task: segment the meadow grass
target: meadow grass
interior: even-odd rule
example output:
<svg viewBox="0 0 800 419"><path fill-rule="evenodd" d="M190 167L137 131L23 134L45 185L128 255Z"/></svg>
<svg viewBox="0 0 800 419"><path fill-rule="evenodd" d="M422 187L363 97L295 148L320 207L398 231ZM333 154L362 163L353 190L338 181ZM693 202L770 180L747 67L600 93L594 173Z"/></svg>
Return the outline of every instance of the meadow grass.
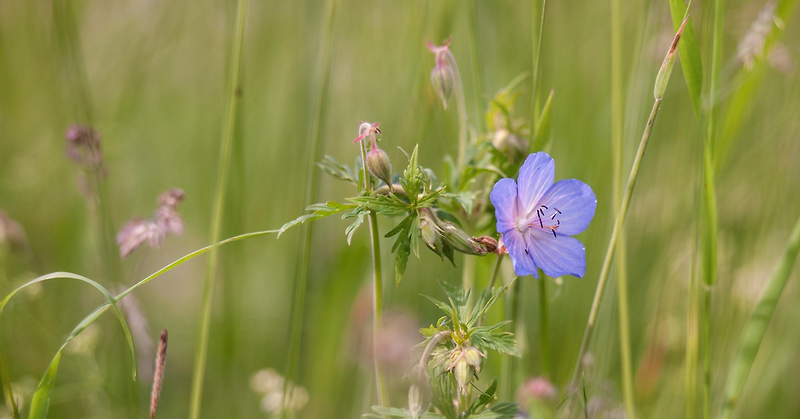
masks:
<svg viewBox="0 0 800 419"><path fill-rule="evenodd" d="M511 415L500 402L521 401L521 408L562 417L768 417L796 417L800 409L790 377L798 371L796 320L800 310L787 303L796 295L797 215L800 172L796 114L798 107L796 0L779 0L760 26L753 24L770 5L736 0L695 3L674 0L622 6L622 2L366 2L300 2L161 4L75 2L7 2L0 6L0 167L0 295L1 332L0 373L5 402L0 417L137 417L149 400L151 362L141 363L139 344L169 326L170 348L157 417L275 416L352 418L379 404L374 415L401 415L425 401L425 386L408 376L407 346L425 341L419 329L450 327L429 357L453 350L432 390L452 392L458 415L490 389L496 375L498 400L473 408L486 414ZM516 178L515 166L491 167L456 189L463 168L477 167L475 145L490 150L502 132L492 111L510 115L510 132L529 142L524 154L545 149L556 161L556 179L578 178L591 186L598 199L597 213L588 230L577 237L586 247L586 278L520 278L516 279L509 256L456 256L454 264L426 250L409 251L402 283L385 285L383 274L397 264L402 234L387 237L403 219L369 206L361 229L346 237L340 216L358 205L354 186L325 176L316 165L327 154L356 171L359 148L351 143L360 120L381 121L381 145L403 183L407 151L418 145L420 173L462 200L475 193L473 215L448 195L433 207L457 215L440 225L467 232L454 245L485 235L497 237L488 191L501 174ZM151 196L173 185L185 189L184 236L168 238L160 249L140 249L121 265L113 239L120 221L152 209ZM466 85L455 91L455 109L445 110L428 80L434 61L423 41L438 43L449 36ZM64 156L64 133L72 123L88 124L100 134L107 175L79 169ZM517 346L499 339L481 352L478 372L471 341L456 341L468 327L490 327L512 318ZM650 88L664 52L689 11L692 16L677 47L682 76L658 77L654 107ZM314 206L324 213L272 240L244 240L280 232L275 229L222 237L281 225L312 203L333 201L348 208ZM498 304L463 329L451 319L473 311L485 283L498 292ZM548 395L523 386L542 376L569 402L554 408ZM264 394L258 372L271 368L284 375L276 389ZM762 36L761 53L742 59L740 45L752 33ZM144 316L132 315L123 305L135 290ZM463 366L478 376L460 393ZM25 243L18 241L6 215L24 228ZM215 277L224 276L224 298L214 298ZM466 300L448 283L476 287ZM648 120L636 155L630 141ZM420 293L454 308L444 314ZM75 176L88 176L88 196L75 183ZM526 80L503 96L498 93L514 79ZM602 298L607 287L615 288L616 298ZM207 253L205 269L193 259ZM449 407L433 403L446 416Z"/></svg>

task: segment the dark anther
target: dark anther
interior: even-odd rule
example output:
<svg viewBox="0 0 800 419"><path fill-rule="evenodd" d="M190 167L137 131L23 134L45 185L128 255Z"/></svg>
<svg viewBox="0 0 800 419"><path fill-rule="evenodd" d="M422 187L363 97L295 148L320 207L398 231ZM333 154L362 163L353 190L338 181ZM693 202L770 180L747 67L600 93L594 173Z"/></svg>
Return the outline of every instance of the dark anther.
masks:
<svg viewBox="0 0 800 419"><path fill-rule="evenodd" d="M541 217L541 213L537 211L537 213L540 223L540 227L543 228L543 225Z"/></svg>
<svg viewBox="0 0 800 419"><path fill-rule="evenodd" d="M524 249L524 250L526 254L529 254L529 252L527 248Z"/></svg>
<svg viewBox="0 0 800 419"><path fill-rule="evenodd" d="M557 239L557 235L555 229L554 229L552 230L551 230L555 238L556 237Z"/></svg>
<svg viewBox="0 0 800 419"><path fill-rule="evenodd" d="M545 205L541 205L541 207L545 208L546 209L550 209Z"/></svg>

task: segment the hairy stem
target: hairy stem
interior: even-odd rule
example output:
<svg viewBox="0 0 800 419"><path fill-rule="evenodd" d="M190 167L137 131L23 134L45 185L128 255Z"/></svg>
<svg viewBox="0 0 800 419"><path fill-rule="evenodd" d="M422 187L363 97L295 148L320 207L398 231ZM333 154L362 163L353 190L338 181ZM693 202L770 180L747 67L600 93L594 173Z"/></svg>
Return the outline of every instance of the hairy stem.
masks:
<svg viewBox="0 0 800 419"><path fill-rule="evenodd" d="M373 332L372 336L373 340L373 356L375 372L378 401L381 406L388 407L390 404L385 380L377 352L379 334L382 333L382 268L380 246L380 237L377 220L377 216L374 212L370 212L369 218L370 223L373 269Z"/></svg>
<svg viewBox="0 0 800 419"><path fill-rule="evenodd" d="M222 225L224 218L224 204L226 196L231 153L240 96L240 84L242 53L246 20L247 0L238 0L237 17L233 49L230 64L230 78L228 88L228 100L226 109L225 124L221 145L210 238L211 243L217 243L221 235ZM217 249L212 249L207 261L205 281L202 302L200 329L196 351L190 401L190 419L197 419L200 415L202 397L213 301L219 258Z"/></svg>

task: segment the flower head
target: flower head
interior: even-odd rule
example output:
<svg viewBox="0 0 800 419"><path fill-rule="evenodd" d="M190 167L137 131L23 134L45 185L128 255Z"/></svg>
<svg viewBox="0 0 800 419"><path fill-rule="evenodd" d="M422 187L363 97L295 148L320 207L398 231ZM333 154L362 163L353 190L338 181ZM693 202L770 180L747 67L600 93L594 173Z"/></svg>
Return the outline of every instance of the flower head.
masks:
<svg viewBox="0 0 800 419"><path fill-rule="evenodd" d="M65 153L72 161L88 170L103 170L103 156L100 135L91 127L77 124L69 127L65 134L65 138L67 145L65 149Z"/></svg>
<svg viewBox="0 0 800 419"><path fill-rule="evenodd" d="M454 58L449 50L452 38L447 38L441 46L437 46L430 41L427 42L428 49L435 54L435 66L431 72L431 82L437 94L442 101L445 109L447 109L449 99L455 90L457 81L455 68L453 64L455 62Z"/></svg>
<svg viewBox="0 0 800 419"><path fill-rule="evenodd" d="M581 277L585 274L586 265L585 249L581 242L571 236L581 233L587 228L594 215L597 201L592 189L584 183L575 179L563 180L553 183L555 167L553 159L543 151L528 156L519 173L518 183L507 177L496 183L489 197L496 210L497 229L503 236L503 242L512 260L515 272L518 276L533 275L538 278L538 268L551 277L566 275Z"/></svg>
<svg viewBox="0 0 800 419"><path fill-rule="evenodd" d="M182 235L184 226L183 220L177 210L178 205L183 201L185 195L182 189L172 188L162 193L159 197L159 206L150 219L136 218L124 224L117 235L117 243L120 249L120 254L123 259L144 243L148 243L150 247L160 247L168 234Z"/></svg>

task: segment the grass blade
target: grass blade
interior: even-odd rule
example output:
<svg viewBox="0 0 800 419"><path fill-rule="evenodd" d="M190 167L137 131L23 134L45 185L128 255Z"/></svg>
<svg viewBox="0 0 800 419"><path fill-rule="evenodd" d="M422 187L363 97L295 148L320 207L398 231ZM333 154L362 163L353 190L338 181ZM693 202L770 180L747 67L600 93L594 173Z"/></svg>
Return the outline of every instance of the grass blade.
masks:
<svg viewBox="0 0 800 419"><path fill-rule="evenodd" d="M692 103L692 107L699 124L702 119L701 91L703 82L701 56L698 42L691 21L688 17L689 11L692 3L690 0L688 5L682 0L669 0L671 14L674 30L678 30L681 26L683 21L688 19L685 29L682 36L682 42L679 43L678 48L682 68L687 88Z"/></svg>
<svg viewBox="0 0 800 419"><path fill-rule="evenodd" d="M789 278L800 249L800 218L793 230L783 255L771 277L743 331L741 340L728 376L725 393L725 401L722 415L723 419L730 418L745 384L767 330L780 298Z"/></svg>
<svg viewBox="0 0 800 419"><path fill-rule="evenodd" d="M228 100L226 110L225 123L221 145L211 229L211 242L219 241L223 223L224 206L227 188L233 141L237 118L238 107L240 99L240 83L242 55L248 0L238 0L237 15L233 49L230 65L230 79L228 89ZM200 328L192 381L189 418L198 419L200 415L200 411L211 320L211 313L218 267L218 255L217 251L212 251L207 264L201 312Z"/></svg>
<svg viewBox="0 0 800 419"><path fill-rule="evenodd" d="M544 150L547 146L551 137L552 115L552 107L554 96L554 89L552 89L536 124L532 151L539 151Z"/></svg>
<svg viewBox="0 0 800 419"><path fill-rule="evenodd" d="M12 297L20 291L32 285L55 279L75 279L91 285L102 293L109 302L92 312L96 316L88 322L85 318L64 342L51 362L34 395L29 418L46 418L50 399L54 386L57 371L62 351L67 344L95 319L110 306L113 307L122 327L131 353L132 363L132 376L135 381L137 371L135 351L131 334L128 326L121 312L116 303L117 299L104 287L97 282L83 276L67 272L57 272L44 275L27 282L10 292L0 303L0 317L3 310ZM4 391L13 398L9 382L4 378L5 387Z"/></svg>

